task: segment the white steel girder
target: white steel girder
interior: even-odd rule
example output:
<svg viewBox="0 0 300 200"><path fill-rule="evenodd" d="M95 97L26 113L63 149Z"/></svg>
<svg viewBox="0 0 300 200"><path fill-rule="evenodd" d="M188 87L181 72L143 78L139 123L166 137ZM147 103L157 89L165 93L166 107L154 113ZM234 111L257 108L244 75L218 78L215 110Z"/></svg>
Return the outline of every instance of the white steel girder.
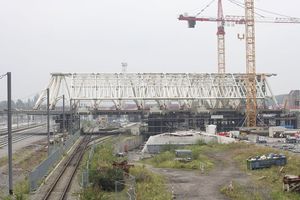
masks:
<svg viewBox="0 0 300 200"><path fill-rule="evenodd" d="M217 101L222 100L222 106L234 108L239 107L241 102L247 99L246 86L247 74L220 74L198 73L52 73L48 87L50 90L50 108L53 109L60 98L64 94L66 98L75 102L86 101L90 101L92 107L96 108L103 101L112 101L115 105L117 109L122 109L126 101L133 101L139 109L143 109L147 101L157 102L158 106L165 108L171 102L176 101L182 107L188 108L195 104L201 106L212 108L216 107ZM264 100L269 98L273 98L271 90L267 81L267 77L273 76L270 74L256 74L256 98L259 100ZM46 99L46 92L43 90L34 108L38 109ZM227 105L223 105L225 101Z"/></svg>

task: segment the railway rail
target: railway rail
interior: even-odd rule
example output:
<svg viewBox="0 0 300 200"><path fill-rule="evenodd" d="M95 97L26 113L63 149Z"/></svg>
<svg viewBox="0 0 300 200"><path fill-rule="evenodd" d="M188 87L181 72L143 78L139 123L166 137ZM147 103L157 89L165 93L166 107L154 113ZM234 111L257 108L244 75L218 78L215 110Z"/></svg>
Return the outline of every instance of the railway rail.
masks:
<svg viewBox="0 0 300 200"><path fill-rule="evenodd" d="M65 199L68 191L72 182L74 176L78 166L84 154L86 148L89 142L90 142L91 136L86 135L84 137L76 148L70 156L60 172L53 182L53 184L51 184L49 189L45 195L42 199L43 200L61 200Z"/></svg>
<svg viewBox="0 0 300 200"><path fill-rule="evenodd" d="M44 126L47 124L45 123L41 123L43 124L35 124L28 126L27 125L23 127L17 128L18 127L14 127L12 130L12 133L16 133L22 131L34 128ZM7 136L8 132L7 134L7 128L1 128L0 131L0 136Z"/></svg>
<svg viewBox="0 0 300 200"><path fill-rule="evenodd" d="M23 133L23 131L32 130L36 129L41 128L45 125L43 124L44 125L33 126L35 127L30 127L20 130L13 132L12 143L16 143L20 141L24 140L28 138L33 137L33 134ZM2 148L8 145L8 139L7 135L2 135L4 136L0 136L0 148Z"/></svg>
<svg viewBox="0 0 300 200"><path fill-rule="evenodd" d="M87 148L89 143L94 140L94 138L92 139L91 135L86 135L81 141L76 148L71 154L61 169L58 174L49 186L45 193L45 195L41 198L39 199L46 200L63 200L67 198L67 195L69 190L72 183L73 178L75 175L80 162ZM112 137L110 136L102 136L102 142Z"/></svg>

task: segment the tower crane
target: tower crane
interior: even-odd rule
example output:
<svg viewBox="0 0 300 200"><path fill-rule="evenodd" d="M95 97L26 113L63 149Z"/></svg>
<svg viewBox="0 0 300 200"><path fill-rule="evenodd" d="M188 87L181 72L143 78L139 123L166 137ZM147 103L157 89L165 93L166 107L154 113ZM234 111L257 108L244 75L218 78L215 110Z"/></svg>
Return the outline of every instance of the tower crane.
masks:
<svg viewBox="0 0 300 200"><path fill-rule="evenodd" d="M247 75L246 82L246 113L247 127L256 127L257 108L256 91L256 66L255 43L255 23L254 14L255 16L254 7L254 0L245 0L245 23L246 45L246 71Z"/></svg>
<svg viewBox="0 0 300 200"><path fill-rule="evenodd" d="M224 21L223 11L222 0L218 0L218 9L217 18L202 18L192 17L180 15L178 19L180 20L184 20L188 21L189 28L194 28L196 24L196 21L200 21L217 22L217 32L218 56L218 73L225 73L225 31L224 27L225 19Z"/></svg>
<svg viewBox="0 0 300 200"><path fill-rule="evenodd" d="M245 25L246 57L246 72L247 76L245 80L247 90L246 92L247 96L246 101L246 111L247 127L255 127L256 125L257 108L256 93L256 67L255 44L255 23L283 23L281 24L290 23L300 23L300 19L298 18L287 17L283 18L268 18L264 17L259 19L255 18L254 4L254 0L244 0L245 10L245 16L239 16L227 15L224 19L223 14L222 4L221 0L218 0L218 18L208 17L210 18L202 17L196 17L192 16L180 15L178 19L188 21L189 28L194 28L197 21L204 22L218 22L218 73L225 73L225 41L224 34L225 36L224 25L226 23L233 23L239 25Z"/></svg>
<svg viewBox="0 0 300 200"><path fill-rule="evenodd" d="M224 22L222 21L220 21L216 24L218 25L217 29L218 47L218 73L225 73L225 39ZM222 19L221 20L224 18L223 13L223 11L222 0L218 0L218 19Z"/></svg>

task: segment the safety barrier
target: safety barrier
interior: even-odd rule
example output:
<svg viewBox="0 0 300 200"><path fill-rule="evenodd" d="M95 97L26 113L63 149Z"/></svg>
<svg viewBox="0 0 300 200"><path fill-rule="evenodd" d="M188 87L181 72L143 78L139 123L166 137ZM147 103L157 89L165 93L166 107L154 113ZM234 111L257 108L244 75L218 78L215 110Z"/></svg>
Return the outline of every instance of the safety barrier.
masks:
<svg viewBox="0 0 300 200"><path fill-rule="evenodd" d="M70 149L75 142L76 142L80 135L80 131L77 131L77 132L64 142L64 144L59 147L50 154L46 160L45 160L38 166L32 171L30 172L29 177L30 192L32 192L36 190L42 181L47 175L50 169L54 167L56 163L60 160L64 153Z"/></svg>

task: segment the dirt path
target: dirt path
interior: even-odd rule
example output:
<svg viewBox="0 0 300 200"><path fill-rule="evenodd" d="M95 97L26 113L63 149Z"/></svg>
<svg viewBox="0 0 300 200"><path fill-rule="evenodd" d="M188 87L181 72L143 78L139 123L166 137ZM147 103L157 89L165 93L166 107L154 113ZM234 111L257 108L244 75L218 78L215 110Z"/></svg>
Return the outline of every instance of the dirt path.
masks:
<svg viewBox="0 0 300 200"><path fill-rule="evenodd" d="M226 185L229 185L231 181L237 182L242 185L246 185L250 184L250 180L248 176L244 173L239 170L235 165L232 158L231 159L230 154L222 152L223 153L211 153L210 156L215 159L215 168L207 173L202 173L199 171L189 171L173 169L165 169L149 167L152 171L158 173L162 174L166 176L168 180L168 186L173 193L176 199L185 200L227 200L228 198L221 193L220 189Z"/></svg>

